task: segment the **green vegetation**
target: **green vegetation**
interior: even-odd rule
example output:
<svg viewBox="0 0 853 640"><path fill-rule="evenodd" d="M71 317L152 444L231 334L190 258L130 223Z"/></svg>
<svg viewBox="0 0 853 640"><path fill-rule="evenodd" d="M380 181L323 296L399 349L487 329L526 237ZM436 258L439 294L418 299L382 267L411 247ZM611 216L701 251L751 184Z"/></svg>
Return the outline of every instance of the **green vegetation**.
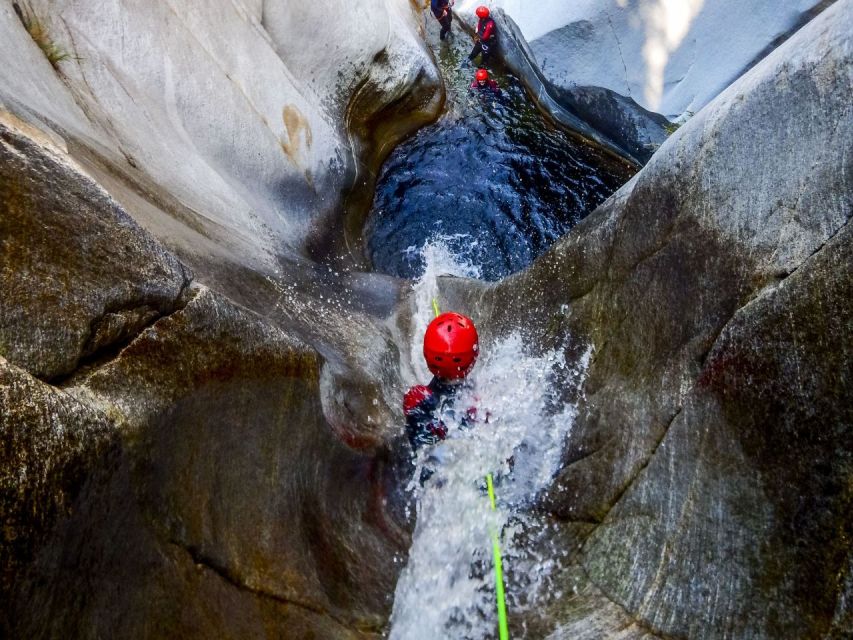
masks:
<svg viewBox="0 0 853 640"><path fill-rule="evenodd" d="M671 135L676 131L688 120L695 114L691 111L687 111L683 114L680 122L670 122L666 125L664 125L664 129L669 137Z"/></svg>
<svg viewBox="0 0 853 640"><path fill-rule="evenodd" d="M60 62L71 59L78 59L53 41L50 35L46 23L39 17L34 12L30 7L15 2L13 5L15 11L28 33L43 52L52 66L58 70Z"/></svg>

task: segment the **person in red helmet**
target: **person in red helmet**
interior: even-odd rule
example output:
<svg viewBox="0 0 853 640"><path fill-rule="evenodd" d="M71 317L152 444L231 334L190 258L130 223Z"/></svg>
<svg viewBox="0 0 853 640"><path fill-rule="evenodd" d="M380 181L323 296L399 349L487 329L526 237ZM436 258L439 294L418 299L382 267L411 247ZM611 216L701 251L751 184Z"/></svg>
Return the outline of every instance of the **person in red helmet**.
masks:
<svg viewBox="0 0 853 640"><path fill-rule="evenodd" d="M481 90L488 89L496 93L501 92L496 82L490 78L487 70L482 68L477 70L475 77L470 86L471 89Z"/></svg>
<svg viewBox="0 0 853 640"><path fill-rule="evenodd" d="M497 42L497 30L495 22L491 17L489 9L484 6L479 6L476 10L476 14L478 18L476 33L474 37L475 43L474 47L468 57L469 60L473 60L479 55L481 55L481 65L487 65Z"/></svg>
<svg viewBox="0 0 853 640"><path fill-rule="evenodd" d="M452 403L474 365L478 356L479 340L476 328L470 318L454 312L447 312L436 317L429 325L424 336L423 353L428 367L434 376L428 385L417 385L408 390L404 398L404 411L406 418L406 430L409 441L414 451L425 445L433 445L447 437L447 428L439 414L452 410ZM463 425L473 420L475 410L469 409L460 421Z"/></svg>

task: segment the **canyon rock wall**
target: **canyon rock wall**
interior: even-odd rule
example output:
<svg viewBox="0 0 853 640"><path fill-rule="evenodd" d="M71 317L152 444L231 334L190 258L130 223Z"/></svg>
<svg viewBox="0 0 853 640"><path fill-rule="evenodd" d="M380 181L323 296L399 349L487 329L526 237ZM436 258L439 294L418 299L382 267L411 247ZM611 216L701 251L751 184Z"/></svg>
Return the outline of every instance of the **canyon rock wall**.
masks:
<svg viewBox="0 0 853 640"><path fill-rule="evenodd" d="M344 196L401 135L436 115L442 100L440 78L418 34L419 17L404 0L383 1L365 20L335 3L217 2L213 3L31 1L0 4L0 412L0 513L3 517L1 630L5 637L375 637L385 622L407 533L385 516L379 428L395 420L397 392L382 360L394 349L379 319L397 300L399 283L381 276L333 273L307 259L312 239L342 226Z"/></svg>
<svg viewBox="0 0 853 640"><path fill-rule="evenodd" d="M748 5L727 0L695 0L676 4L662 0L590 0L568 3L552 0L533 5L511 0L497 0L488 3L502 35L499 48L506 65L521 78L538 104L561 123L587 137L611 147L628 159L644 165L675 127L666 118L681 124L803 25L835 0L787 0L783 2L753 2ZM475 23L474 9L483 3L476 0L462 0L455 8L471 28Z"/></svg>
<svg viewBox="0 0 853 640"><path fill-rule="evenodd" d="M187 259L235 262L259 270L272 268L280 257L302 254L311 235L321 233L340 212L342 199L363 167L364 145L385 144L435 116L440 105L440 78L417 32L418 20L406 0L387 0L368 16L354 7L331 3L241 2L89 2L69 0L4 2L0 10L0 54L7 62L0 71L0 107L60 139L74 158L119 201L131 210L135 220ZM357 139L350 131L369 118L396 120L397 128L377 141ZM38 44L53 51L53 66ZM33 39L22 22L40 35Z"/></svg>
<svg viewBox="0 0 853 640"><path fill-rule="evenodd" d="M676 119L688 112L697 112L782 40L821 10L832 4L832 0L764 0L747 4L730 0L691 0L676 3L663 0L586 0L568 3L558 0L548 0L531 5L520 0L494 0L486 4L475 0L457 2L457 10L466 15L480 4L503 9L519 26L546 78L557 87L564 88L593 86L606 88L631 99L645 109Z"/></svg>

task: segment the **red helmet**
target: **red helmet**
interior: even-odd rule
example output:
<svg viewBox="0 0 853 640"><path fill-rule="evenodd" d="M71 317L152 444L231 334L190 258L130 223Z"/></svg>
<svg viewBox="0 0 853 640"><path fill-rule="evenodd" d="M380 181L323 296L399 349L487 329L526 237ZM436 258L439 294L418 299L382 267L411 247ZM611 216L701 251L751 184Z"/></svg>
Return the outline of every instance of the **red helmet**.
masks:
<svg viewBox="0 0 853 640"><path fill-rule="evenodd" d="M478 335L472 320L458 313L448 312L440 315L432 321L425 332L423 353L430 371L439 378L456 379L464 378L474 366L478 353Z"/></svg>
<svg viewBox="0 0 853 640"><path fill-rule="evenodd" d="M487 70L482 68L477 70L475 77L477 81L486 81L490 78Z"/></svg>
<svg viewBox="0 0 853 640"><path fill-rule="evenodd" d="M485 6L479 6L476 10L476 14L479 18L483 19L489 17L490 13L489 9Z"/></svg>

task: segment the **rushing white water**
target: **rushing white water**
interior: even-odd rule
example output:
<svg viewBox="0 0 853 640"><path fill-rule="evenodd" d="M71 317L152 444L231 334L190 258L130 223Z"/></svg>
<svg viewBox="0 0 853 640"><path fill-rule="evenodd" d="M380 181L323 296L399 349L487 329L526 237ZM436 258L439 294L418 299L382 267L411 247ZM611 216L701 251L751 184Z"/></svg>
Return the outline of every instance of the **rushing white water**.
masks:
<svg viewBox="0 0 853 640"><path fill-rule="evenodd" d="M413 335L422 336L434 316L432 302L439 297L437 278L443 275L477 278L481 275L478 267L460 260L453 252L447 242L452 241L457 242L463 239L464 234L449 238L445 236L438 236L425 243L421 248L410 247L408 251L421 251L424 267L424 272L414 285L415 314L414 318ZM407 381L411 384L428 381L431 376L422 355L422 342L416 339L411 342L411 362L415 377Z"/></svg>
<svg viewBox="0 0 853 640"><path fill-rule="evenodd" d="M472 386L457 396L456 409L477 408L478 422L473 428L462 430L455 415L442 416L450 431L447 440L420 454L418 465L435 469L434 475L421 487L419 468L410 488L416 494L417 522L407 564L396 587L390 634L391 640L479 639L496 636L497 621L490 532L500 532L507 583L509 617L535 605L547 583L555 559L537 546L538 534L544 525L526 508L534 496L546 489L556 470L575 416L575 407L559 404L566 386L579 387L589 358L588 352L574 368L566 365L562 349L535 355L527 352L522 334L512 333L485 347L471 377ZM471 268L459 264L440 242L424 248L426 272L416 286L418 331L422 332L432 316L431 302L436 293L436 275L449 272L471 274ZM492 512L485 489L485 474L494 473L499 508ZM412 357L421 361L419 340Z"/></svg>

